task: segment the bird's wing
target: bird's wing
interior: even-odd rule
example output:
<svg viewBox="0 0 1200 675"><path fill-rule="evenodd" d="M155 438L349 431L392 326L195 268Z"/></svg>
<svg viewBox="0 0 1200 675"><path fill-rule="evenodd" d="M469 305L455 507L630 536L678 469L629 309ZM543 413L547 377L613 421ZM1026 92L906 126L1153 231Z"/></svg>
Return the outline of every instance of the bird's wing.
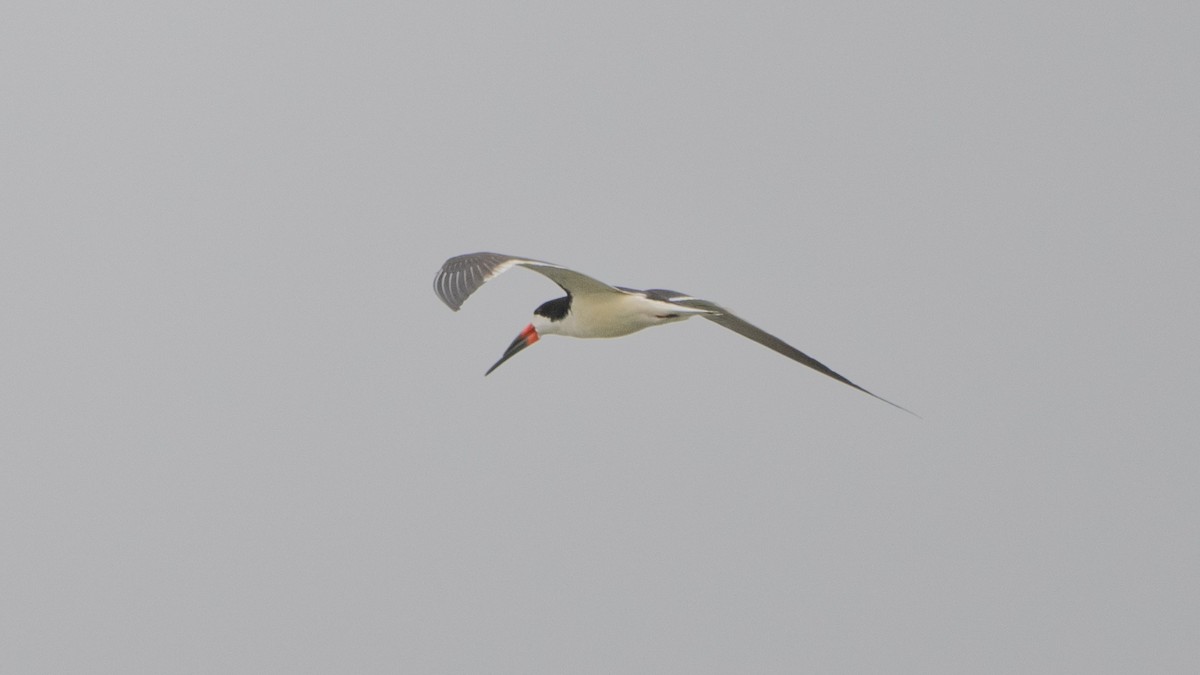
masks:
<svg viewBox="0 0 1200 675"><path fill-rule="evenodd" d="M481 252L452 257L445 262L435 278L433 286L438 297L453 310L458 311L466 299L485 283L515 265L526 267L551 279L572 296L600 293L624 293L614 287L582 274L552 263L488 252Z"/></svg>
<svg viewBox="0 0 1200 675"><path fill-rule="evenodd" d="M677 294L673 297L661 299L681 306L705 310L703 317L788 357L823 374L915 416L916 414L863 388L777 337L770 334L738 317L722 307L709 301Z"/></svg>

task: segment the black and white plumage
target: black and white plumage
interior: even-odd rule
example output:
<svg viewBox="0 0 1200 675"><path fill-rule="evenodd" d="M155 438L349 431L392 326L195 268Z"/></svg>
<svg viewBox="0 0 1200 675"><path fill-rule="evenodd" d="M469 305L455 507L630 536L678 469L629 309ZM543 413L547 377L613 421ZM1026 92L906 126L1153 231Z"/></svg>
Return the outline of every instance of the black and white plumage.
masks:
<svg viewBox="0 0 1200 675"><path fill-rule="evenodd" d="M514 266L522 266L550 278L567 293L566 297L548 301L535 310L533 319L486 374L543 336L555 334L584 338L619 337L653 326L676 322L698 315L735 332L836 380L911 414L907 409L870 392L780 339L743 320L715 303L673 291L659 289L639 290L609 285L583 274L552 263L496 253L482 252L452 257L445 262L434 279L434 289L439 298L453 310L458 311L467 298L485 283Z"/></svg>

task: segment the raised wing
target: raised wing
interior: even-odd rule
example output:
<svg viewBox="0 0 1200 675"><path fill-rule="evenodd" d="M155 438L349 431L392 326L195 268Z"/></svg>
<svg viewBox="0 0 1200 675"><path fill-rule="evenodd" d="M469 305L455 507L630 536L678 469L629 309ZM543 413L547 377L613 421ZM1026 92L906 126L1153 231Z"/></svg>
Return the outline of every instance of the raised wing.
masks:
<svg viewBox="0 0 1200 675"><path fill-rule="evenodd" d="M623 293L617 289L585 275L552 263L488 252L482 252L452 257L445 262L435 278L433 286L438 297L453 310L458 311L467 298L485 283L515 265L526 267L551 279L569 294L574 296L598 293Z"/></svg>
<svg viewBox="0 0 1200 675"><path fill-rule="evenodd" d="M916 413L883 398L861 387L823 364L780 339L747 322L714 303L676 293L673 297L656 298L689 308L705 310L703 317L771 349L819 372L908 413L919 417Z"/></svg>

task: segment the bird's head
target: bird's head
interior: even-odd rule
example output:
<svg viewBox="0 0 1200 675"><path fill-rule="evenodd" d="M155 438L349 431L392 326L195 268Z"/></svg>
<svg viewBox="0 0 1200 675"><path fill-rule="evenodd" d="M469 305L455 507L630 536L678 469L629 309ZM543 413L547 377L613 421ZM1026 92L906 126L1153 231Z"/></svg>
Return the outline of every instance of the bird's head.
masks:
<svg viewBox="0 0 1200 675"><path fill-rule="evenodd" d="M559 332L559 323L569 312L570 300L569 296L546 302L537 308L534 313L531 323L526 326L511 343L502 356L484 375L489 374L514 355L538 341L541 336Z"/></svg>

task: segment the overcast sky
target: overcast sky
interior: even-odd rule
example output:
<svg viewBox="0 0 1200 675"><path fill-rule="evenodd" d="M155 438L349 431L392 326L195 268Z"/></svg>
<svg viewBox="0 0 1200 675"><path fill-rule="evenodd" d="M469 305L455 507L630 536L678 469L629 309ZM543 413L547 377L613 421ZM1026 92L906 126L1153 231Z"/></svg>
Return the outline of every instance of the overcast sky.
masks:
<svg viewBox="0 0 1200 675"><path fill-rule="evenodd" d="M520 2L354 3L16 3L0 25L0 316L0 671L7 673L1200 673L1200 264L1200 10L1189 2L1016 2L997 3ZM554 261L622 286L676 289L721 303L924 419L917 419L699 319L609 341L550 337L483 377L540 303L562 294L544 277L513 269L451 313L432 293L432 277L446 257L484 249Z"/></svg>

